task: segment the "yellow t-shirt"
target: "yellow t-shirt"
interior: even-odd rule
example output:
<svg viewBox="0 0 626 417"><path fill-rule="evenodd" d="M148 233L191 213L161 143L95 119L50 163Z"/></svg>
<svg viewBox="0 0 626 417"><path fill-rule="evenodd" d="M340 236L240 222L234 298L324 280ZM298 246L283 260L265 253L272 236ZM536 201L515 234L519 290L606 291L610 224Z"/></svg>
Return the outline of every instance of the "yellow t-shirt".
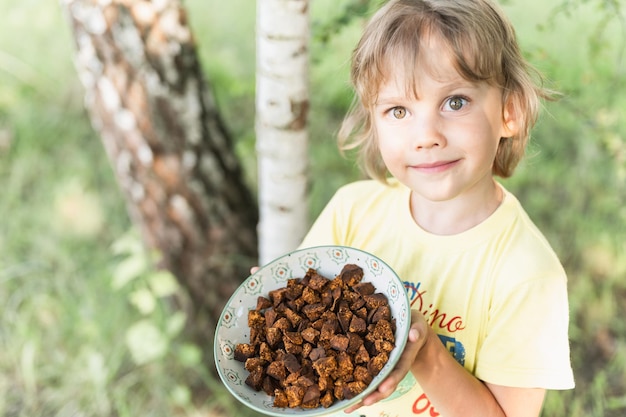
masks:
<svg viewBox="0 0 626 417"><path fill-rule="evenodd" d="M462 233L449 236L434 235L421 229L412 218L409 205L410 190L395 180L386 185L371 180L352 183L341 188L321 213L302 243L301 247L331 244L350 246L367 251L379 257L392 267L404 282L413 309L422 312L441 340L458 362L478 378L487 382L505 386L553 389L569 389L575 386L570 360L568 334L569 317L566 275L555 253L512 194L505 190L503 202L491 216L478 225ZM389 417L416 415L431 416L439 415L410 373L391 397L370 407L361 407L354 415Z"/></svg>

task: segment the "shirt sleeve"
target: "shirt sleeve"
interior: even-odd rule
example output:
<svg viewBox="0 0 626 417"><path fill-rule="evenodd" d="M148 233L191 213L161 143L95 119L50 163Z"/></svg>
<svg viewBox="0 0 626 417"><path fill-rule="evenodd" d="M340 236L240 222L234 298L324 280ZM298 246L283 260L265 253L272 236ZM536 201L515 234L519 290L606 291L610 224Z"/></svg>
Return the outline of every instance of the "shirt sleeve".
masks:
<svg viewBox="0 0 626 417"><path fill-rule="evenodd" d="M556 267L547 268L532 278L516 282L515 277L507 277L504 284L499 286L490 306L487 333L477 359L476 376L482 380L499 385L551 389L570 389L574 387L574 379L571 367L568 333L569 313L566 276L563 270Z"/></svg>

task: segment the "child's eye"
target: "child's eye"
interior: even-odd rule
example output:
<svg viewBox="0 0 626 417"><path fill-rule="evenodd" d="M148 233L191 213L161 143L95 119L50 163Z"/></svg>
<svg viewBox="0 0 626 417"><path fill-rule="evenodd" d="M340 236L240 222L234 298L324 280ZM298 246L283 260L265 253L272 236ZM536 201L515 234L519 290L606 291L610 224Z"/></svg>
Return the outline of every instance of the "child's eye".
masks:
<svg viewBox="0 0 626 417"><path fill-rule="evenodd" d="M389 112L394 119L402 119L406 117L407 113L407 112L406 108L402 107L395 107L391 109L390 108Z"/></svg>
<svg viewBox="0 0 626 417"><path fill-rule="evenodd" d="M468 102L469 101L465 98L460 96L453 96L448 99L445 104L445 110L458 111L462 109Z"/></svg>

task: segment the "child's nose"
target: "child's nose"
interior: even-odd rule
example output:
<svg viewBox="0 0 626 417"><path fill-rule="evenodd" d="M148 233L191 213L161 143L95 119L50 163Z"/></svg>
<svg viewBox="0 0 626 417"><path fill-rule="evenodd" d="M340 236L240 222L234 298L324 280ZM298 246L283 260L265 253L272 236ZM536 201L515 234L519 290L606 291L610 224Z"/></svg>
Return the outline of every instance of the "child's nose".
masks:
<svg viewBox="0 0 626 417"><path fill-rule="evenodd" d="M426 113L422 113L416 117L412 133L413 139L413 147L416 149L428 149L437 146L441 146L445 145L445 138L442 134L440 127L440 123L436 115Z"/></svg>

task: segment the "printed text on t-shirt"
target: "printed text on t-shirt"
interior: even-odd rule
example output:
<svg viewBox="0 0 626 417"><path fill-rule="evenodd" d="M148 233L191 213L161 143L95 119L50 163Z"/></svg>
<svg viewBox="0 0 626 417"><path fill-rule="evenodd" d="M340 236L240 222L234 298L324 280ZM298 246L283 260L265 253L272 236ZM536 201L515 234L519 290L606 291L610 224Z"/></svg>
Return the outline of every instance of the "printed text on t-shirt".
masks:
<svg viewBox="0 0 626 417"><path fill-rule="evenodd" d="M427 305L427 301L425 301L424 296L427 292L426 290L420 290L420 283L415 284L411 282L405 281L404 284L409 297L412 309L414 307L426 317L428 324L432 327L443 329L450 333L453 333L460 330L462 330L466 327L461 316L450 316L444 312L441 312L438 308L434 308L432 303Z"/></svg>

